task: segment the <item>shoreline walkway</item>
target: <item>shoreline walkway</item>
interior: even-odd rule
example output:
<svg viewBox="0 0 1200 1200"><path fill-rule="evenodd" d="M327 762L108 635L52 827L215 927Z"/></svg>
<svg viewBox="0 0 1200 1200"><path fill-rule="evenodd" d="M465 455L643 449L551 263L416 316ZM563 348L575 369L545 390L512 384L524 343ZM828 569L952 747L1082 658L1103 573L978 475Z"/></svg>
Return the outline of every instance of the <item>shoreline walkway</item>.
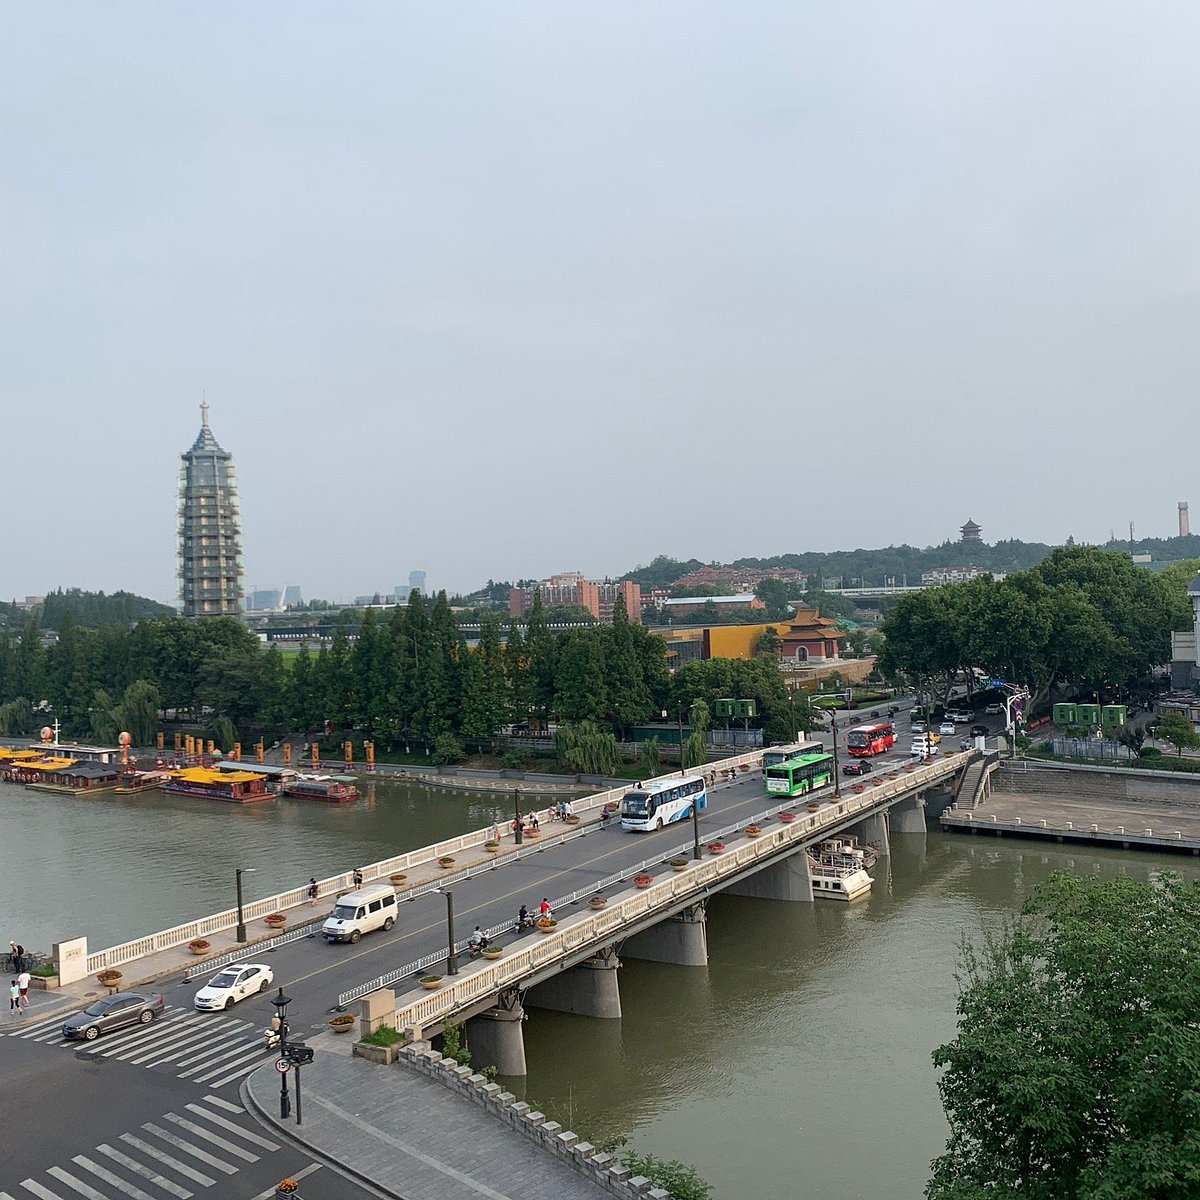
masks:
<svg viewBox="0 0 1200 1200"><path fill-rule="evenodd" d="M398 1063L387 1068L350 1055L350 1038L325 1033L307 1042L316 1052L314 1062L302 1068L303 1125L279 1120L279 1077L270 1064L251 1075L243 1086L243 1096L251 1110L277 1134L302 1145L307 1151L393 1197L409 1200L599 1200L612 1194L479 1107L417 1071Z"/></svg>

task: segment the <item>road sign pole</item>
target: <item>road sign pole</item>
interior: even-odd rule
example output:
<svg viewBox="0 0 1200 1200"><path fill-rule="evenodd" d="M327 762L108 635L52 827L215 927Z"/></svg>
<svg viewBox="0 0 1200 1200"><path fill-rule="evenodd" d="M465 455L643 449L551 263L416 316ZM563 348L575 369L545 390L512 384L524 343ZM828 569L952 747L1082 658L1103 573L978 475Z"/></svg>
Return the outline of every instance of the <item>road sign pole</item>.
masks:
<svg viewBox="0 0 1200 1200"><path fill-rule="evenodd" d="M296 1122L298 1126L302 1124L301 1091L301 1070L297 1064L295 1074Z"/></svg>

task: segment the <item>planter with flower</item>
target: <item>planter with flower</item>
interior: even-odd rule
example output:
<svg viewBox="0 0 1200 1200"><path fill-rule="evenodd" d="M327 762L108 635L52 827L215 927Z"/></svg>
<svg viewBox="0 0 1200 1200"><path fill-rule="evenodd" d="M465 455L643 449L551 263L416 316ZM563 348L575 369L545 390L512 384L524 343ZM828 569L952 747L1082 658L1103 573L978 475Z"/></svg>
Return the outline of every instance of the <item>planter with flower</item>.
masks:
<svg viewBox="0 0 1200 1200"><path fill-rule="evenodd" d="M110 993L117 990L123 977L123 973L115 968L106 968L97 973L97 979L99 983L109 989Z"/></svg>
<svg viewBox="0 0 1200 1200"><path fill-rule="evenodd" d="M397 872L389 874L389 880L393 887L399 889L406 883L408 878L406 873Z"/></svg>
<svg viewBox="0 0 1200 1200"><path fill-rule="evenodd" d="M452 868L455 864L455 858L451 856L442 856L437 859L439 867L445 870Z"/></svg>
<svg viewBox="0 0 1200 1200"><path fill-rule="evenodd" d="M502 946L496 945L490 945L482 950L482 957L489 960L496 960L503 956L504 950Z"/></svg>
<svg viewBox="0 0 1200 1200"><path fill-rule="evenodd" d="M857 794L863 793L866 789L866 785L861 783L855 783L852 787L853 792Z"/></svg>
<svg viewBox="0 0 1200 1200"><path fill-rule="evenodd" d="M195 938L187 944L188 950L194 955L200 956L206 954L211 947L211 943L207 939L201 938Z"/></svg>
<svg viewBox="0 0 1200 1200"><path fill-rule="evenodd" d="M442 976L429 975L421 977L420 982L421 987L430 991L435 990L441 986L442 982Z"/></svg>
<svg viewBox="0 0 1200 1200"><path fill-rule="evenodd" d="M299 1191L299 1185L298 1181L289 1178L281 1181L276 1185L275 1195L277 1199L282 1198L292 1198L297 1196Z"/></svg>
<svg viewBox="0 0 1200 1200"><path fill-rule="evenodd" d="M606 907L606 900L603 896L595 895L589 901L589 907L593 910L600 910Z"/></svg>
<svg viewBox="0 0 1200 1200"><path fill-rule="evenodd" d="M357 1019L355 1014L351 1013L342 1013L334 1016L329 1019L328 1023L331 1029L336 1033L349 1033Z"/></svg>
<svg viewBox="0 0 1200 1200"><path fill-rule="evenodd" d="M715 841L708 844L707 849L711 855L719 855L725 852L726 848L726 844L722 841Z"/></svg>
<svg viewBox="0 0 1200 1200"><path fill-rule="evenodd" d="M745 832L748 837L755 838L760 837L763 831L762 827L756 824L752 824L745 827Z"/></svg>
<svg viewBox="0 0 1200 1200"><path fill-rule="evenodd" d="M490 840L484 843L484 848L488 853L495 854L499 852L500 844L498 841Z"/></svg>
<svg viewBox="0 0 1200 1200"><path fill-rule="evenodd" d="M558 923L557 920L551 917L542 917L537 920L536 926L539 931L544 934L549 934L554 932L557 928Z"/></svg>
<svg viewBox="0 0 1200 1200"><path fill-rule="evenodd" d="M636 888L641 889L646 889L653 883L654 877L645 873L640 873L634 877L633 881Z"/></svg>
<svg viewBox="0 0 1200 1200"><path fill-rule="evenodd" d="M287 918L285 914L281 913L272 913L264 918L264 924L269 928L278 930L283 929L286 924Z"/></svg>
<svg viewBox="0 0 1200 1200"><path fill-rule="evenodd" d="M782 823L787 824L793 822L797 819L797 814L789 811L777 813L778 820ZM810 808L816 808L815 802L810 802Z"/></svg>
<svg viewBox="0 0 1200 1200"><path fill-rule="evenodd" d="M670 860L669 865L674 872L682 872L687 868L689 860L681 857L677 857Z"/></svg>

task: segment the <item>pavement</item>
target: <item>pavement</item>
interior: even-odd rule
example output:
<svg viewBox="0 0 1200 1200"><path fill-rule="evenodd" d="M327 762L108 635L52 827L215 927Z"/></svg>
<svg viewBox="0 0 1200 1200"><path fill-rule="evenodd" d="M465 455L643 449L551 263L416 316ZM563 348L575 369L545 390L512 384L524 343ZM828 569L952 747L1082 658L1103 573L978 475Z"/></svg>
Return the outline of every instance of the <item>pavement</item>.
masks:
<svg viewBox="0 0 1200 1200"><path fill-rule="evenodd" d="M314 1062L302 1068L302 1124L279 1118L279 1075L270 1067L252 1073L243 1088L242 1100L277 1136L297 1143L309 1154L390 1196L414 1200L599 1200L611 1194L471 1102L399 1062L387 1068L350 1055L352 1037L325 1034L308 1041L316 1053Z"/></svg>

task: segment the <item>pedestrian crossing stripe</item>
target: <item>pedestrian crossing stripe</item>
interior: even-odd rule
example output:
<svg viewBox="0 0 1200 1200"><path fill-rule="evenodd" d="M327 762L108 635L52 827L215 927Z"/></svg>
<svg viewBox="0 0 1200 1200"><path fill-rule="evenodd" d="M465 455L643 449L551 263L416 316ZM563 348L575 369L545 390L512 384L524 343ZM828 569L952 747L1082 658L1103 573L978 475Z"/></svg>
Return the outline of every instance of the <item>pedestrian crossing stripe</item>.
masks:
<svg viewBox="0 0 1200 1200"><path fill-rule="evenodd" d="M6 1181L10 1191L0 1190L0 1200L161 1200L192 1200L195 1187L212 1188L221 1176L234 1176L246 1165L260 1161L260 1154L280 1151L280 1145L247 1126L252 1122L243 1107L214 1095L205 1095L201 1100L185 1105L186 1117L170 1111L162 1116L163 1126L148 1120L135 1132L121 1133L118 1138L56 1164L16 1184ZM290 1178L303 1179L319 1169L320 1163L311 1163L285 1172ZM270 1189L261 1196L270 1197L275 1189Z"/></svg>
<svg viewBox="0 0 1200 1200"><path fill-rule="evenodd" d="M91 1042L63 1039L61 1031L64 1018L60 1016L30 1026L5 1031L8 1036L66 1048L82 1054L152 1068L172 1069L177 1077L206 1085L212 1089L223 1087L251 1073L268 1053L259 1032L251 1023L219 1013L201 1013L175 1005L167 1005L161 1018L148 1025L140 1024L99 1037Z"/></svg>

